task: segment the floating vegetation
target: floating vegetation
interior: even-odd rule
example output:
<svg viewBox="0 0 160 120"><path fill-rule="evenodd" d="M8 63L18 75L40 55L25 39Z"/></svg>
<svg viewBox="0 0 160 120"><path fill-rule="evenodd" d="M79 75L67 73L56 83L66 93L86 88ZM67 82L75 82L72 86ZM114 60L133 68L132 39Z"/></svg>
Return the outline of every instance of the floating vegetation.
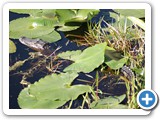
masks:
<svg viewBox="0 0 160 120"><path fill-rule="evenodd" d="M64 72L74 71L75 72L81 72L88 73L92 71L96 68L100 66L104 61L104 55L106 44L107 43L103 43L90 47L89 47L86 49L80 54L77 57L77 54L75 54L76 56L75 56L72 54L71 60L72 58L72 61L74 57L74 63L69 66L68 67L64 69ZM63 52L62 54L66 57L66 55ZM60 54L60 55L62 58L64 57ZM76 53L78 52L76 51L75 51ZM66 53L68 54L68 52ZM68 57L69 57L68 55L67 58ZM72 52L73 53L73 50Z"/></svg>
<svg viewBox="0 0 160 120"><path fill-rule="evenodd" d="M71 85L72 81L79 75L76 73L62 73L58 75L56 74L49 75L44 78L42 78L37 82L36 82L23 90L21 92L18 98L19 106L20 104L21 108L35 108L33 109L40 108L56 108L60 107L70 100L75 100L80 95L87 92L91 92L91 87L86 85Z"/></svg>
<svg viewBox="0 0 160 120"><path fill-rule="evenodd" d="M139 108L136 101L137 93L142 89L144 89L145 83L145 23L144 10L114 10L114 12L109 12L111 18L105 19L105 15L101 17L97 23L93 21L94 16L100 14L100 10L92 9L65 9L67 10L59 9L36 9L32 10L22 9L12 9L11 12L22 14L27 14L30 16L10 21L10 39L15 39L19 39L19 44L28 47L30 51L27 51L27 58L18 60L11 64L10 69L10 77L16 75L21 75L21 79L20 82L25 88L18 93L18 104L21 109L51 109L55 108L68 109L74 108L75 109L128 109L132 108L135 109ZM13 42L10 40L10 56L19 52L19 47L17 44L17 51ZM83 27L88 28L80 32L76 32L82 29L80 28ZM62 31L66 38L63 38ZM35 79L33 78L40 76L39 78ZM72 50L72 47L73 43L74 45Z"/></svg>
<svg viewBox="0 0 160 120"><path fill-rule="evenodd" d="M9 53L15 53L16 51L16 47L13 41L9 40Z"/></svg>

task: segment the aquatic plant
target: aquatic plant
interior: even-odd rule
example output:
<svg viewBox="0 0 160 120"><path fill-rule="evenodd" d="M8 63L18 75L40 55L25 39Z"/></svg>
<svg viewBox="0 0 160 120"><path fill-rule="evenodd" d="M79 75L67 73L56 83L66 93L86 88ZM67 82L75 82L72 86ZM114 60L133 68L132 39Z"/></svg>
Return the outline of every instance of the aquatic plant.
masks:
<svg viewBox="0 0 160 120"><path fill-rule="evenodd" d="M31 84L27 84L25 88L20 93L18 97L18 103L21 108L72 108L74 103L78 97L83 97L82 104L75 108L86 108L97 109L101 108L109 109L126 108L124 109L133 108L139 108L136 102L136 96L139 91L144 88L145 80L145 47L144 49L145 41L145 23L140 19L144 18L144 10L134 10L131 12L124 12L127 10L114 10L115 12L110 13L110 17L116 21L108 22L102 17L98 23L89 22L87 23L88 31L84 31L84 35L69 34L65 36L71 36L76 38L72 41L77 43L80 46L85 46L85 49L81 50L76 50L61 52L54 52L47 56L42 54L42 59L29 70L26 75L22 75L26 82L29 82L25 79L31 76L36 68L43 65L50 71L46 76ZM31 38L39 38L50 43L58 41L61 38L58 31L70 31L75 30L81 26L83 22L86 22L99 12L99 10L64 10L59 9L57 10L22 10L10 10L13 12L25 14L29 14L29 17L16 19L10 22L10 38L17 38L24 36ZM107 93L109 91L102 91L105 90L99 87L103 81L103 85L107 90L108 85L112 90L117 88L114 86L123 85L126 89L125 93L118 95ZM20 61L19 61L9 68L12 72L24 64L26 61L30 60L30 58ZM81 78L82 84L71 84L78 81L79 74L84 74L93 80L89 81ZM62 63L66 64L61 71L56 71ZM121 104L121 102L127 97L127 104ZM18 23L22 25L15 29L15 27ZM95 72L95 75L90 75L91 72ZM32 60L35 58L30 56ZM60 59L64 62L59 62ZM48 58L50 62L47 62ZM134 13L136 14L129 14ZM111 83L104 83L109 82Z"/></svg>
<svg viewBox="0 0 160 120"><path fill-rule="evenodd" d="M16 47L13 41L9 40L9 53L15 53L16 51Z"/></svg>
<svg viewBox="0 0 160 120"><path fill-rule="evenodd" d="M12 9L9 11L23 14L29 14L29 16L27 17L17 19L10 22L10 35L9 33L10 38L18 39L23 36L30 38L39 38L45 40L43 41L51 42L55 42L61 39L61 37L57 31L69 31L74 30L80 27L82 25L80 24L89 20L95 15L99 12L99 10L93 9L55 9L51 10L45 9L29 9L31 10L25 9Z"/></svg>
<svg viewBox="0 0 160 120"><path fill-rule="evenodd" d="M68 67L64 69L64 72L74 71L75 72L81 72L88 73L92 71L96 68L100 66L104 61L104 55L106 44L107 43L102 43L91 47L89 47L82 52L82 53L78 54L76 53L80 51L70 51L72 52L67 51L66 53L62 53L58 55L58 56L62 58L66 58L66 54L67 55L67 59L73 60L75 62L69 66ZM70 54L67 53L71 53L72 55L71 57Z"/></svg>
<svg viewBox="0 0 160 120"><path fill-rule="evenodd" d="M18 100L18 102L21 108L31 108L35 109L37 108L46 109L44 108L51 109L60 107L63 105L68 101L77 99L78 96L87 92L91 92L91 87L87 85L71 85L71 84L73 81L78 75L77 73L71 73L67 72L69 73L62 73L58 75L57 74L53 74L49 75L44 78L42 78L37 82L28 86L27 88L23 89L19 95Z"/></svg>
<svg viewBox="0 0 160 120"><path fill-rule="evenodd" d="M97 101L93 101L90 106L92 110L93 109L127 109L128 107L128 106L121 104L120 103L125 99L126 95L124 94L125 95L117 96L111 96L101 99L100 99Z"/></svg>

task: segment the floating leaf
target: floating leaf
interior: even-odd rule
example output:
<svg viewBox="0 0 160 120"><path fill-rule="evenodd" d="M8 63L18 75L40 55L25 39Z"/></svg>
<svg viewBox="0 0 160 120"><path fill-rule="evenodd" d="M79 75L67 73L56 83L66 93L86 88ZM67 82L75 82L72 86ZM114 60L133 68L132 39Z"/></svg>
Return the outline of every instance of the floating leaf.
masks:
<svg viewBox="0 0 160 120"><path fill-rule="evenodd" d="M15 53L16 51L16 47L13 41L9 40L9 53Z"/></svg>
<svg viewBox="0 0 160 120"><path fill-rule="evenodd" d="M56 30L61 31L70 31L75 30L81 26L64 26L66 25L60 27Z"/></svg>
<svg viewBox="0 0 160 120"><path fill-rule="evenodd" d="M99 10L93 9L78 9L80 10L76 9L78 10L68 9L60 9L56 10L57 15L60 22L59 26L61 27L56 30L63 31L68 31L75 30L80 27L81 24L79 23L85 22L90 19L95 15L98 14ZM75 25L71 24L73 23L77 23L76 22L78 23Z"/></svg>
<svg viewBox="0 0 160 120"><path fill-rule="evenodd" d="M34 15L38 13L41 13L43 11L40 9L10 9L9 11L21 14L27 14Z"/></svg>
<svg viewBox="0 0 160 120"><path fill-rule="evenodd" d="M114 9L115 12L120 13L120 15L125 16L130 16L134 17L141 18L145 17L145 9Z"/></svg>
<svg viewBox="0 0 160 120"><path fill-rule="evenodd" d="M56 9L10 9L11 12L13 12L21 14L28 14L35 17L42 17L50 19L54 19L55 17L55 13Z"/></svg>
<svg viewBox="0 0 160 120"><path fill-rule="evenodd" d="M99 10L97 9L57 9L56 12L58 16L60 22L67 22L71 21L70 22L72 21L76 22L80 21L79 22L85 21L89 18L87 17L92 17L97 14L98 14Z"/></svg>
<svg viewBox="0 0 160 120"><path fill-rule="evenodd" d="M105 59L105 64L106 64L112 69L118 69L124 66L124 65L127 61L127 58L123 58L121 54L121 53L118 52L114 49L108 46L106 46Z"/></svg>
<svg viewBox="0 0 160 120"><path fill-rule="evenodd" d="M22 90L18 98L18 103L21 108L26 109L39 109L37 108L41 109L44 108L42 109L47 109L56 108L66 103L66 101L54 100L50 100L46 99L46 100L37 99L36 96L31 95L29 92L29 88L26 88Z"/></svg>
<svg viewBox="0 0 160 120"><path fill-rule="evenodd" d="M57 108L63 105L68 101L77 99L78 96L85 93L85 92L89 92L91 91L91 87L87 85L73 85L71 86L72 81L78 76L76 73L62 73L60 74L55 74L49 75L44 78L42 78L37 82L36 82L28 87L28 88L23 89L19 95L18 100L19 106L22 108L49 108Z"/></svg>
<svg viewBox="0 0 160 120"><path fill-rule="evenodd" d="M46 35L40 36L38 38L50 43L55 42L61 39L61 37L59 33L55 31L52 31L52 32Z"/></svg>
<svg viewBox="0 0 160 120"><path fill-rule="evenodd" d="M31 38L34 38L44 35L51 33L54 29L52 24L57 22L55 21L51 21L47 20L49 21L39 18L35 18L30 17L26 18L21 18L14 20L10 22L10 38L15 38L17 39L23 36Z"/></svg>
<svg viewBox="0 0 160 120"><path fill-rule="evenodd" d="M82 52L81 50L77 50L75 51L69 51L58 54L58 57L65 59L67 59L73 61L77 60L79 56Z"/></svg>
<svg viewBox="0 0 160 120"><path fill-rule="evenodd" d="M40 17L41 17L52 20L57 19L56 13L56 9L42 9L41 13L38 13L34 15Z"/></svg>
<svg viewBox="0 0 160 120"><path fill-rule="evenodd" d="M122 105L120 103L125 99L126 95L124 94L125 95L117 96L111 96L101 99L100 99L97 101L92 102L90 106L92 109L108 109L114 108L118 107L116 108L121 107L118 105ZM124 107L122 104L123 108L124 108Z"/></svg>
<svg viewBox="0 0 160 120"><path fill-rule="evenodd" d="M106 60L105 63L106 64L112 69L117 69L122 68L127 61L127 58L123 58L117 61L115 60Z"/></svg>
<svg viewBox="0 0 160 120"><path fill-rule="evenodd" d="M76 14L73 18L72 16L72 19L68 20L69 22L73 22L71 21L76 22L87 22L85 21L89 20L94 16L99 13L99 9L79 9L75 11L75 15Z"/></svg>
<svg viewBox="0 0 160 120"><path fill-rule="evenodd" d="M88 73L92 71L96 68L100 66L104 61L104 54L106 46L106 43L101 43L99 44L98 44L94 46L88 48L83 51L82 54L80 54L78 58L77 56L75 60L74 58L74 63L69 66L63 70L66 72L68 71L81 72Z"/></svg>
<svg viewBox="0 0 160 120"><path fill-rule="evenodd" d="M87 17L91 19L94 15L98 13L98 10L94 9L89 10L89 9L84 10L72 9L10 9L10 11L22 14L30 14L30 17L17 19L10 22L10 38L18 39L19 38L23 36L31 38L38 38L36 37L47 35L45 38L49 38L49 41L56 41L57 39L56 40L52 38L48 34L52 32L56 27L58 31L70 31L75 30L80 27L81 23L87 21ZM71 23L76 23L76 24L75 25ZM77 23L75 22L79 22Z"/></svg>
<svg viewBox="0 0 160 120"><path fill-rule="evenodd" d="M76 13L71 9L58 9L57 8L56 13L58 16L60 23L62 23L60 22L64 23L70 20L76 16Z"/></svg>
<svg viewBox="0 0 160 120"><path fill-rule="evenodd" d="M126 105L120 104L116 105L114 105L109 107L109 109L128 109L130 108Z"/></svg>

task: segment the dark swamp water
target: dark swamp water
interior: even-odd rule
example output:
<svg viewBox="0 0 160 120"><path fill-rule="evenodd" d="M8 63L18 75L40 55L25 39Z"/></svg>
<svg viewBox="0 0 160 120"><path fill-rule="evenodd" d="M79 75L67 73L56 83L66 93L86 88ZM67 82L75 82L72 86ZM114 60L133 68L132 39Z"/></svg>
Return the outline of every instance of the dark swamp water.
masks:
<svg viewBox="0 0 160 120"><path fill-rule="evenodd" d="M18 68L18 70L10 72L9 85L9 108L12 109L20 109L19 105L18 104L17 99L20 92L24 87L24 86L20 84L20 83L22 79L22 75L20 74L15 74L19 71L26 71L31 66L30 63L31 62L26 62L22 67ZM30 56L28 54L29 52L33 52L35 51L31 49L26 46L21 44L19 41L20 40L13 40L13 41L16 45L17 49L16 53L10 54L9 57L10 58L9 62L10 66L17 62L17 61L26 59ZM114 82L115 77L110 77L104 82L100 82L99 85L99 89L100 89L104 92L106 92L113 95L121 95L125 93L126 92L126 88L125 85L120 85L110 86L111 82ZM77 44L68 40L63 32L59 32L62 38L62 39L55 43L54 43L50 45L54 48L58 48L56 47L61 46L61 49L56 52L58 53L69 50L82 50L86 48L85 46L77 46ZM46 76L45 70L40 70L36 72L32 75L32 76L28 78L30 83L33 83L43 77ZM92 20L94 22L98 22L102 16L108 20L106 21L110 20L109 17L109 11L113 11L111 10L101 10L99 14L95 16ZM93 81L93 79L87 76L83 73L79 73L79 77L74 80L73 84L85 84L87 83L77 80L80 79L86 80L90 81ZM23 17L27 17L28 15L17 14L15 13L10 12L9 16L9 20L11 21L15 19ZM76 100L71 108L75 108L80 105L81 105L82 101L82 96L81 96L77 99L79 100ZM95 78L96 72L94 71L88 74L89 75L94 77L92 78ZM69 65L66 63L67 64L63 65L63 68L58 71L62 71L62 69ZM127 101L125 100L122 102L124 103ZM103 22L102 25L103 27ZM67 46L66 44L67 42Z"/></svg>

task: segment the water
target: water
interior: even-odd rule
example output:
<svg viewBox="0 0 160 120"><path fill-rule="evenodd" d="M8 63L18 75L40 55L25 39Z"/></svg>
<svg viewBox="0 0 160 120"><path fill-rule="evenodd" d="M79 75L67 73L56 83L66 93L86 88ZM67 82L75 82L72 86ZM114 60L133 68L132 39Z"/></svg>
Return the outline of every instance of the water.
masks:
<svg viewBox="0 0 160 120"><path fill-rule="evenodd" d="M36 64L36 61L28 61L21 67L15 71L14 71L10 73L9 88L9 108L12 109L20 109L19 105L18 107L17 99L20 92L24 87L24 86L20 84L22 77L22 75L20 74L14 74L18 71L24 71L28 69L31 67L30 62L34 63L35 62ZM14 40L12 41L16 44L17 50L17 52L9 55L10 59L10 66L17 62L17 61L26 59L29 57L28 53L30 52L34 52L33 50L20 43L19 40ZM69 50L82 50L86 48L85 46L77 46L77 44L73 42L68 42L68 41L67 37L66 39L64 33L60 32L59 32L62 38L62 39L56 42L57 43L53 43L50 45L54 48L56 48L59 46L63 47L61 49L56 52L58 53L63 52ZM102 91L107 92L113 95L120 95L126 91L126 89L124 85L115 85L114 89L113 87L112 89L110 85L109 87L109 83L112 79L116 78L114 77L115 78L111 78L101 81L99 87ZM43 77L47 75L49 73L45 73L44 70L40 70L33 74L34 75L28 78L29 82L33 83ZM94 79L87 76L83 73L79 73L77 80L73 80L75 81L71 84L87 84L84 82L78 80L80 79L87 80L93 82L94 82ZM98 22L99 19L105 14L104 20L106 17L109 21L112 19L108 19L109 17L108 11L113 11L111 10L101 10L100 14L99 14L92 19L92 22ZM23 15L10 12L10 17L9 19L10 21L15 19L23 17L27 17L29 15ZM74 103L75 107L82 103L82 99L80 96L77 102ZM92 72L87 75L90 75L94 77L95 79L95 71ZM68 64L63 64L63 68L65 68L69 64L71 63L66 63ZM66 43L68 43L67 47L66 44ZM59 70L62 71L63 71L63 69ZM103 24L102 22L102 26L104 26ZM113 23L113 20L112 21ZM66 33L67 35L67 32Z"/></svg>

